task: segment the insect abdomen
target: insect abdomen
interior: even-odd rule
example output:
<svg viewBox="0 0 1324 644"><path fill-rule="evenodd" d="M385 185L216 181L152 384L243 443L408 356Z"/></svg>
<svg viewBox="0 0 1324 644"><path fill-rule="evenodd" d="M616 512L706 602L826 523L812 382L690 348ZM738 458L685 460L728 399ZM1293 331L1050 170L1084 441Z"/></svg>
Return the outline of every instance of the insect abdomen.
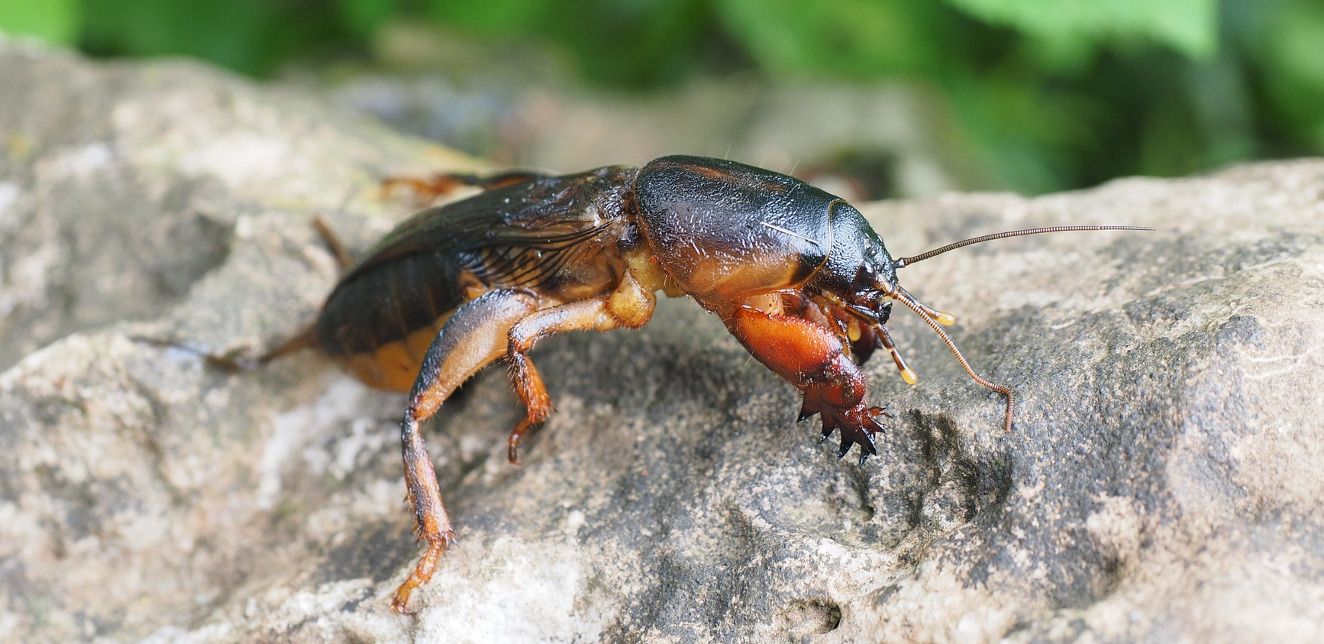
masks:
<svg viewBox="0 0 1324 644"><path fill-rule="evenodd" d="M458 282L460 269L453 258L437 253L417 253L396 258L343 281L329 298L317 322L318 343L329 355L370 386L395 391L409 391L430 343L447 318L464 300Z"/></svg>

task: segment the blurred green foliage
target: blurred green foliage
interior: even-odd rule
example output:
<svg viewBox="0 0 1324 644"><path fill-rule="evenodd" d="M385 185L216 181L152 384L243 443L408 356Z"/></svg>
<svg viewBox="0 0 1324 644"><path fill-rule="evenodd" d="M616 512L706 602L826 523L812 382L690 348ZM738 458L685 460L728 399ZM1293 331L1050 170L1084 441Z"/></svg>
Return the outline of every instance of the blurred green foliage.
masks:
<svg viewBox="0 0 1324 644"><path fill-rule="evenodd" d="M48 0L44 2L18 2L10 0L2 0L0 4L0 29L10 32L33 35L52 42L68 43L75 38L81 21L77 0Z"/></svg>
<svg viewBox="0 0 1324 644"><path fill-rule="evenodd" d="M638 89L679 82L696 75L755 69L773 81L810 78L871 82L900 79L930 88L945 104L984 171L983 183L1036 192L1083 186L1126 174L1180 175L1243 159L1324 153L1324 2L1313 0L589 0L0 0L0 29L76 46L96 55L191 55L259 77L292 60L365 52L376 30L393 20L427 20L492 41L550 43L568 52L588 80Z"/></svg>

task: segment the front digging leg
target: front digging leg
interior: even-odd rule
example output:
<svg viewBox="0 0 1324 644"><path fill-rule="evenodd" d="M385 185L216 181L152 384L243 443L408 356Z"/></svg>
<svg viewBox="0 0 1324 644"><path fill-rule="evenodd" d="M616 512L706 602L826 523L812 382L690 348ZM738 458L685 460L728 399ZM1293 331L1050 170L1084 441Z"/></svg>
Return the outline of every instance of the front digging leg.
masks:
<svg viewBox="0 0 1324 644"><path fill-rule="evenodd" d="M799 417L800 421L819 413L822 419L825 439L835 430L841 431L840 458L854 445L860 445L860 462L877 453L873 435L886 429L878 420L879 416L891 417L884 407L870 407L865 403L866 385L863 374L847 352L844 344L833 330L797 316L767 312L751 306L742 306L733 312L728 327L754 357L804 393L804 400Z"/></svg>

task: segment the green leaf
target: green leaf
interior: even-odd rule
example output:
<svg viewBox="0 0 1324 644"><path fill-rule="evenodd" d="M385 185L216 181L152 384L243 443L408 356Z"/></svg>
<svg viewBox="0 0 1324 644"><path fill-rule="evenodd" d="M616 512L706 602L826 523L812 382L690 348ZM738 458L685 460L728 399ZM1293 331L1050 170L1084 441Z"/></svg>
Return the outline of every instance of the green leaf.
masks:
<svg viewBox="0 0 1324 644"><path fill-rule="evenodd" d="M357 36L365 36L370 34L400 11L398 4L395 0L337 0L336 5L342 20L349 31Z"/></svg>
<svg viewBox="0 0 1324 644"><path fill-rule="evenodd" d="M1324 7L1311 0L1277 2L1263 8L1262 22L1255 34L1250 51L1259 68L1266 71L1259 76L1267 94L1288 130L1296 132L1314 147L1313 153L1324 148L1324 68Z"/></svg>
<svg viewBox="0 0 1324 644"><path fill-rule="evenodd" d="M703 28L713 20L707 0L595 0L581 3L563 2L543 29L576 56L588 77L636 86L682 77L697 59Z"/></svg>
<svg viewBox="0 0 1324 644"><path fill-rule="evenodd" d="M261 0L207 0L164 2L160 0L82 0L87 19L83 35L85 47L89 44L112 53L151 56L184 54L205 59L248 74L260 74L268 63L265 48L279 36L290 37L290 29L278 33L274 19L278 5Z"/></svg>
<svg viewBox="0 0 1324 644"><path fill-rule="evenodd" d="M443 23L490 35L510 36L523 33L549 20L555 20L556 14L550 11L554 4L546 0L488 0L484 2L466 2L462 0L428 0L427 7L431 16Z"/></svg>
<svg viewBox="0 0 1324 644"><path fill-rule="evenodd" d="M941 38L934 37L934 8L930 0L882 2L875 0L834 0L828 3L805 0L718 0L718 12L726 29L735 36L764 68L779 74L829 73L836 76L875 77L885 74L912 74L930 71L940 56Z"/></svg>
<svg viewBox="0 0 1324 644"><path fill-rule="evenodd" d="M946 0L952 4L987 22L1011 27L1032 36L1049 40L1067 40L1082 39L1087 42L1102 44L1108 41L1143 38L1167 45L1193 59L1207 60L1215 54L1217 47L1217 0Z"/></svg>
<svg viewBox="0 0 1324 644"><path fill-rule="evenodd" d="M956 116L965 142L981 161L984 170L996 176L988 185L1032 193L1042 193L1071 185L1079 150L1091 136L1088 126L1080 116L1093 110L1089 98L1068 90L1037 87L1022 76L983 73L955 75L943 80L942 87L948 106Z"/></svg>
<svg viewBox="0 0 1324 644"><path fill-rule="evenodd" d="M76 39L79 23L79 11L75 0L0 0L0 31L12 34L21 34L35 36L52 43L70 44Z"/></svg>

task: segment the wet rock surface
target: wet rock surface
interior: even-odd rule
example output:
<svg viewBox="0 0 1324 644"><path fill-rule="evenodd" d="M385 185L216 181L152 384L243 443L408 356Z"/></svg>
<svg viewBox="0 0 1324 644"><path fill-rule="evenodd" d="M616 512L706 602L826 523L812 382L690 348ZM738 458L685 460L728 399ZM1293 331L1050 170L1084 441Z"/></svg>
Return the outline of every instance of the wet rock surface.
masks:
<svg viewBox="0 0 1324 644"><path fill-rule="evenodd" d="M905 268L901 281L924 302L958 315L952 335L979 372L1017 392L1016 429L1002 433L1002 400L972 383L930 330L899 310L892 331L922 381L907 387L884 358L868 364L872 398L897 414L874 459L836 461L834 441L818 445L816 420L796 425L797 393L750 358L715 319L687 300L666 300L644 330L554 337L534 352L558 410L514 467L505 463L505 435L522 413L499 368L478 376L426 430L460 542L413 601L418 617L391 614L388 599L415 560L396 444L402 397L368 390L310 351L252 372L214 369L199 354L253 355L298 331L335 280L336 266L307 222L317 212L358 251L411 211L407 200L379 196L376 180L392 173L474 169L474 162L326 111L319 104L183 63L99 65L8 43L0 56L0 112L0 468L0 639L18 641L834 641L1314 640L1324 636L1324 375L1324 160L1260 164L1182 180L1123 179L1089 191L1035 198L981 194L862 206L895 255L909 255L974 234L1046 224L1121 223L1156 226L1156 233L1079 233L984 244Z"/></svg>

